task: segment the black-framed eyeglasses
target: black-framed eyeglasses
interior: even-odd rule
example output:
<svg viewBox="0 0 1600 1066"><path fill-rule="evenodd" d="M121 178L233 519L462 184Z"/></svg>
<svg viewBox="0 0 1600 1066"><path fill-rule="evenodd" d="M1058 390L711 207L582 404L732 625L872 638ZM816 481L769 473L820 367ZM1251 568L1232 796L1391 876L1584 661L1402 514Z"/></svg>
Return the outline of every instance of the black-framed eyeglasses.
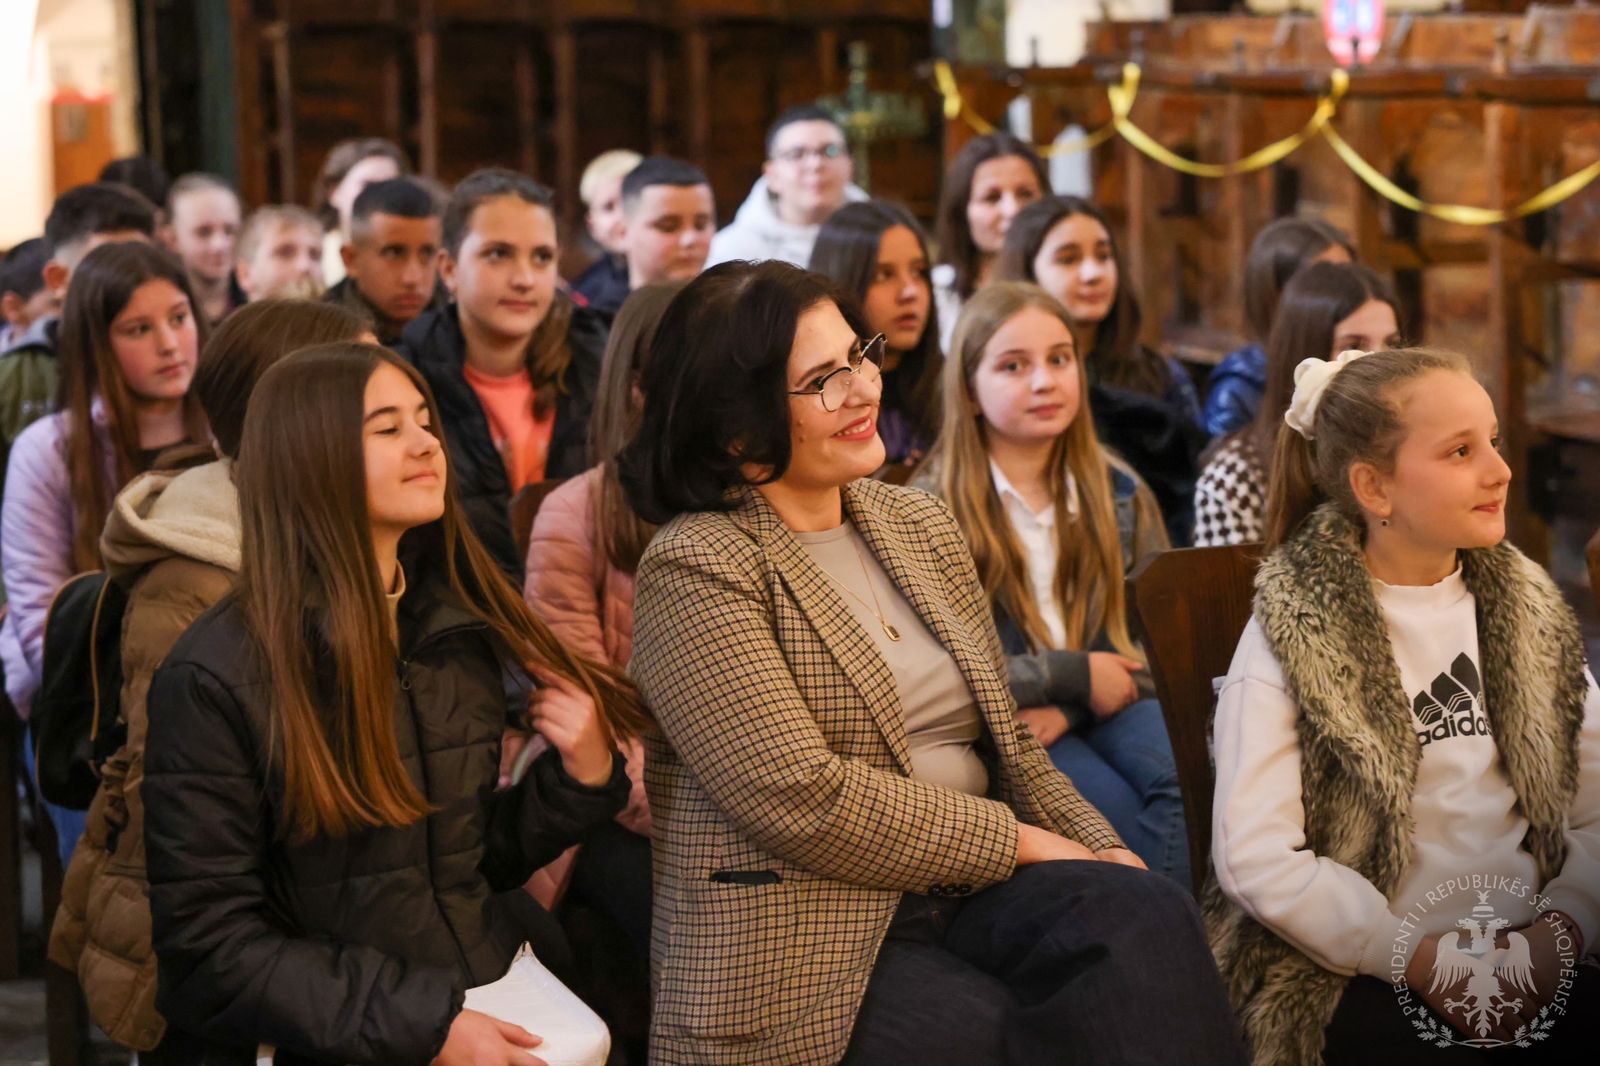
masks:
<svg viewBox="0 0 1600 1066"><path fill-rule="evenodd" d="M868 340L859 341L848 357L847 365L833 369L808 388L788 391L790 395L801 396L818 395L825 411L831 412L839 410L848 399L853 383L853 376L860 373L864 380L875 382L880 379L885 352L886 336L881 333Z"/></svg>
<svg viewBox="0 0 1600 1066"><path fill-rule="evenodd" d="M845 155L845 145L835 142L816 147L799 146L774 153L774 159L787 163L801 163L809 157L815 157L822 161L835 160Z"/></svg>

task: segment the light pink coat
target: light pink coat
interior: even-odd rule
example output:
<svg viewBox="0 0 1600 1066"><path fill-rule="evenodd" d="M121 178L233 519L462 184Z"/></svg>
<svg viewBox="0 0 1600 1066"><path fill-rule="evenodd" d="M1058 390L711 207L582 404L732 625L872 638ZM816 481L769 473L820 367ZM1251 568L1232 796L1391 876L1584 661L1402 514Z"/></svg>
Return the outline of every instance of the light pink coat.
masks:
<svg viewBox="0 0 1600 1066"><path fill-rule="evenodd" d="M574 652L624 671L632 654L634 576L611 565L599 543L595 512L601 469L595 466L557 488L541 504L532 527L526 561L525 599L561 642ZM643 784L643 748L636 740L623 747L632 788L628 805L617 817L619 824L648 837L652 824ZM576 851L576 846L536 873L528 887L544 906L552 908L564 889Z"/></svg>
<svg viewBox="0 0 1600 1066"><path fill-rule="evenodd" d="M634 576L610 565L599 543L594 509L600 486L600 467L595 467L561 485L542 502L532 527L526 562L525 599L567 647L587 657L625 670L631 655L633 627Z"/></svg>

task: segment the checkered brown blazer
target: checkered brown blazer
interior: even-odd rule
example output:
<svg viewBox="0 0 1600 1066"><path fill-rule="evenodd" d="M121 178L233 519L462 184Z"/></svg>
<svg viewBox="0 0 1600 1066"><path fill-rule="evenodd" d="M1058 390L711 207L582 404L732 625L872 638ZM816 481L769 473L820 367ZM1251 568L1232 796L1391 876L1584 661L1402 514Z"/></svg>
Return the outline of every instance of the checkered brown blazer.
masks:
<svg viewBox="0 0 1600 1066"><path fill-rule="evenodd" d="M897 684L875 644L839 593L759 493L747 489L737 510L679 516L658 534L638 566L635 642L630 668L664 732L649 744L646 779L654 818L655 903L652 958L655 998L650 1054L653 1063L833 1063L843 1054L877 951L902 892L962 896L1009 878L1015 868L1017 820L1053 829L1096 850L1121 844L1100 813L1081 797L1016 718L992 613L957 525L943 503L922 492L861 479L844 489L845 512L904 596L953 657L976 699L986 728L979 744L991 771L991 799L971 796L912 778Z"/></svg>

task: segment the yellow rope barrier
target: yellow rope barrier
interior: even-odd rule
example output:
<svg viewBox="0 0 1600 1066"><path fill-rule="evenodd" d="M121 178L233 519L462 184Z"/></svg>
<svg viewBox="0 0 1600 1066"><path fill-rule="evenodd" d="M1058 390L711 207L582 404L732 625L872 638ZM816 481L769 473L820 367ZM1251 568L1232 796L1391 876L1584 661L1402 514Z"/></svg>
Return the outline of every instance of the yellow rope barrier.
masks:
<svg viewBox="0 0 1600 1066"><path fill-rule="evenodd" d="M1367 185L1384 198L1402 207L1450 222L1476 226L1492 226L1549 209L1576 194L1600 176L1600 160L1558 182L1521 204L1509 209L1492 209L1465 205L1428 203L1406 192L1370 164L1329 125L1322 131L1329 144L1347 166Z"/></svg>
<svg viewBox="0 0 1600 1066"><path fill-rule="evenodd" d="M1337 131L1331 121L1348 86L1348 74L1340 68L1332 72L1329 92L1319 99L1313 115L1299 132L1268 145L1232 163L1200 163L1175 154L1133 123L1130 118L1142 74L1137 64L1126 63L1121 84L1106 88L1113 115L1111 122L1095 132L1070 143L1037 147L1040 156L1088 151L1118 134L1137 150L1172 169L1199 177L1218 178L1253 172L1276 164L1318 136L1323 137L1345 165L1373 190L1397 206L1452 222L1486 227L1544 211L1577 194L1600 177L1600 160L1562 179L1523 203L1509 209L1492 209L1464 205L1428 203L1406 192L1363 158ZM995 127L971 110L962 97L950 64L941 60L935 63L935 76L947 120L962 118L981 136L995 131Z"/></svg>
<svg viewBox="0 0 1600 1066"><path fill-rule="evenodd" d="M1056 155L1068 155L1089 151L1111 139L1117 132L1115 123L1108 123L1098 130L1069 142L1051 144L1036 149L1042 158L1049 158Z"/></svg>
<svg viewBox="0 0 1600 1066"><path fill-rule="evenodd" d="M944 115L950 121L961 117L980 137L995 132L995 127L971 109L962 98L951 67L945 60L938 60L935 65L935 78L943 100ZM1108 123L1092 133L1071 142L1032 147L1042 159L1056 155L1068 155L1091 150L1109 140L1116 132L1114 123Z"/></svg>
<svg viewBox="0 0 1600 1066"><path fill-rule="evenodd" d="M1320 98L1311 118L1299 132L1259 149L1238 161L1220 164L1202 163L1183 158L1157 142L1129 119L1140 81L1140 67L1132 62L1123 65L1123 84L1106 89L1113 111L1113 124L1120 135L1141 152L1172 169L1199 177L1218 178L1257 171L1276 164L1323 131L1334 113L1348 83L1343 71L1337 70L1329 95Z"/></svg>

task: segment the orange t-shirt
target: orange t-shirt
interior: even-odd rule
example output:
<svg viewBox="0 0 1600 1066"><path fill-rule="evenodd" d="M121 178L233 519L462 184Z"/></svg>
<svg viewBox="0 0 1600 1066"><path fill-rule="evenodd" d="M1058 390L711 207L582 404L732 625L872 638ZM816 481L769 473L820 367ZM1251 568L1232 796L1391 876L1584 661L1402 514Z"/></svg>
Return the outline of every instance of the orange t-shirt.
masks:
<svg viewBox="0 0 1600 1066"><path fill-rule="evenodd" d="M555 418L554 407L541 418L534 414L535 388L525 371L506 377L492 376L463 364L464 375L484 408L494 444L503 461L513 494L525 486L543 480Z"/></svg>

